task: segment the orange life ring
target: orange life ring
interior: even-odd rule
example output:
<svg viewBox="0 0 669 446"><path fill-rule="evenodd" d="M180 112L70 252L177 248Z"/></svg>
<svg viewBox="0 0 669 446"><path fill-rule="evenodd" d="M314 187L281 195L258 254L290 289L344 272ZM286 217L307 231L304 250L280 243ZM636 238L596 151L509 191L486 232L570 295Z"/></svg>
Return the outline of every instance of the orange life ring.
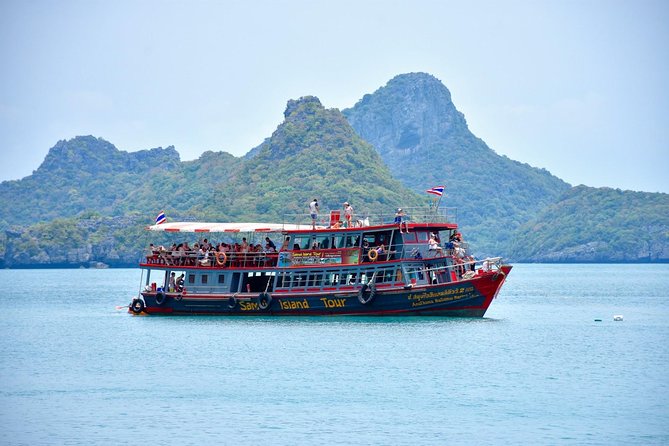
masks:
<svg viewBox="0 0 669 446"><path fill-rule="evenodd" d="M377 249L371 249L368 253L368 257L370 261L375 261L378 257L378 253Z"/></svg>
<svg viewBox="0 0 669 446"><path fill-rule="evenodd" d="M223 252L216 251L215 254L216 264L219 266L224 266L227 260L227 255ZM222 256L222 261L221 259Z"/></svg>

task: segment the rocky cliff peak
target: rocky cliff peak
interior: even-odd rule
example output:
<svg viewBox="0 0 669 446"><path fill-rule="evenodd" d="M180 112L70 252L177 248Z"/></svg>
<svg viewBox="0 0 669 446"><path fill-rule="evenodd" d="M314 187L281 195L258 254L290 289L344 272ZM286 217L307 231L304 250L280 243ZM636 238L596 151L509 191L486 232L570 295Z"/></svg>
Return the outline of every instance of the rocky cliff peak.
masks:
<svg viewBox="0 0 669 446"><path fill-rule="evenodd" d="M450 135L468 131L464 115L457 110L452 102L449 90L434 76L424 73L410 73L396 76L372 94L365 95L354 107L343 111L343 113L355 129L366 139L373 143L382 155L391 154L396 151L405 154L409 154L423 150L436 138L445 138Z"/></svg>

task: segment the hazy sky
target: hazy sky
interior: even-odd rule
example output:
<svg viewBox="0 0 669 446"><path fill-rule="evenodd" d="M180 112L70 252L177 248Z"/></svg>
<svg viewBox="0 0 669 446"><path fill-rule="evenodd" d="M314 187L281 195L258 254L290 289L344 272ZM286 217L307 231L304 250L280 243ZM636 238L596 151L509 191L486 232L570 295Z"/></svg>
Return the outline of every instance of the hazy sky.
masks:
<svg viewBox="0 0 669 446"><path fill-rule="evenodd" d="M457 108L464 113L471 130L499 154L546 169L570 183L669 193L669 2L641 0L617 1L378 1L346 0L328 1L44 1L0 0L0 180L17 179L32 174L56 141L89 134L104 138L126 152L174 145L184 161L197 158L204 150L224 150L239 156L269 137L283 118L286 101L306 95L317 95L325 107L349 108L366 93L372 93L397 74L420 71L434 75L448 87Z"/></svg>

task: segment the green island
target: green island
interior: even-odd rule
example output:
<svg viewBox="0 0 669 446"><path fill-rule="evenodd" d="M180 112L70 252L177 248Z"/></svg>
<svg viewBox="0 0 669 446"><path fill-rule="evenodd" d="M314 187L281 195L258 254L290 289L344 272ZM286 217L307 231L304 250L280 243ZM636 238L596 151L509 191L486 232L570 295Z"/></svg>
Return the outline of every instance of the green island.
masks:
<svg viewBox="0 0 669 446"><path fill-rule="evenodd" d="M317 196L323 209L340 209L344 200L352 203L357 213L392 213L397 206L427 205L432 201L424 189L443 184L447 188L441 204L457 214L457 222L478 256L500 255L513 262L669 262L669 194L570 185L547 171L501 156L469 131L464 115L452 104L450 92L439 80L424 72L399 75L346 110L326 109L314 95L288 101L283 121L263 143L240 158L225 152L206 151L195 161L182 161L174 146L125 153L100 137L82 136L57 142L34 173L24 179L0 182L0 259L1 268L70 267L135 267L153 235L143 230L162 209L170 220L211 221L283 221L285 214L305 214L308 201Z"/></svg>

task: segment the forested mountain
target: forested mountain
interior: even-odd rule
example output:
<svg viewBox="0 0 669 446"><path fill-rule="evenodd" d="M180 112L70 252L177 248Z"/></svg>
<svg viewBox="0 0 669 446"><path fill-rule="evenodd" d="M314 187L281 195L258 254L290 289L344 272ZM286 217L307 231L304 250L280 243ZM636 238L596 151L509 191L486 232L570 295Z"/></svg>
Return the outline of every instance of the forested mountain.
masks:
<svg viewBox="0 0 669 446"><path fill-rule="evenodd" d="M289 101L285 114L285 120L263 144L256 149L256 154L241 165L229 183L217 191L215 198L206 209L223 209L229 218L280 218L285 214L306 213L305 205L314 197L319 199L322 209L341 209L343 201L349 201L360 212L379 212L392 213L397 206L426 202L426 198L413 194L392 177L387 167L371 145L359 137L338 110L324 108L316 97L309 96L296 100Z"/></svg>
<svg viewBox="0 0 669 446"><path fill-rule="evenodd" d="M564 193L557 202L549 206L516 232L510 256L518 262L647 262L669 261L669 194L626 191L615 189L578 186Z"/></svg>
<svg viewBox="0 0 669 446"><path fill-rule="evenodd" d="M329 208L340 209L343 201L349 201L361 212L384 212L391 215L394 207L428 202L426 198L410 192L394 179L373 147L358 136L338 110L324 108L315 96L288 101L284 121L257 151L254 158L236 158L228 154L207 152L196 161L181 163L173 148L153 150L132 155L148 161L133 170L123 171L123 162L132 154L121 152L105 141L89 137L83 137L60 143L52 150L37 174L11 184L3 183L2 193L15 193L31 204L31 190L39 189L45 204L67 193L82 200L66 200L53 206L45 221L53 221L7 231L4 266L34 266L76 264L87 265L98 260L110 265L127 265L129 257L138 259L149 238L141 230L159 210L164 209L170 218L234 221L239 220L282 221L284 214L306 214L308 202L317 197L324 212ZM8 212L2 215L6 222L27 224L39 218L39 206L28 206L19 218ZM68 153L69 163L53 162L55 155ZM40 183L40 179L50 179L51 188L48 183Z"/></svg>
<svg viewBox="0 0 669 446"><path fill-rule="evenodd" d="M411 73L397 76L372 94L366 94L353 108L342 111L362 138L372 143L388 166L393 175L414 191L422 193L426 188L442 184L446 186L446 195L442 201L443 205L457 207L458 222L464 229L479 252L487 254L504 253L508 247L513 231L554 200L570 186L545 170L532 167L497 154L470 132L465 119L452 102L450 92L439 80L426 73Z"/></svg>
<svg viewBox="0 0 669 446"><path fill-rule="evenodd" d="M441 206L458 207L458 222L478 257L498 254L516 261L668 261L669 195L580 187L573 188L548 172L498 155L469 131L463 115L453 105L448 89L433 77L421 72L397 76L373 94L365 95L354 107L343 112L324 108L316 97L310 96L288 101L283 121L263 143L241 158L222 152L206 152L196 161L182 162L173 146L128 153L99 138L84 136L56 143L35 173L21 180L0 182L0 267L95 265L97 261L114 266L135 265L151 235L142 229L163 209L171 220L282 221L285 214L305 214L309 200L318 197L322 209L341 209L342 202L350 201L358 214L391 213L396 206L423 205L430 201L425 189L444 183L447 189Z"/></svg>
<svg viewBox="0 0 669 446"><path fill-rule="evenodd" d="M175 147L158 148L130 153L118 150L114 145L102 139L91 136L80 136L67 141L60 141L50 150L41 166L31 175L20 180L0 182L0 202L11 203L11 206L0 206L0 229L13 225L22 225L75 216L83 212L91 211L104 216L123 216L135 211L152 215L163 207L177 215L188 212L210 198L212 186L227 181L230 174L242 160L225 153L205 152L197 161L181 162Z"/></svg>

